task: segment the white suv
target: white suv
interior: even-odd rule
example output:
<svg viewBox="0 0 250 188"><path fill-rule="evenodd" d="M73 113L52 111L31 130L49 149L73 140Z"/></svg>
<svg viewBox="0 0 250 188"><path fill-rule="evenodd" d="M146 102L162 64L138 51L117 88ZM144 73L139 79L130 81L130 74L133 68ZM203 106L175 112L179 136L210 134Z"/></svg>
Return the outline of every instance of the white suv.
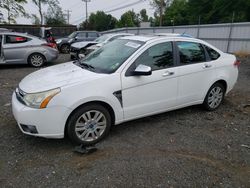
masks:
<svg viewBox="0 0 250 188"><path fill-rule="evenodd" d="M63 138L66 133L74 142L86 145L95 144L108 134L111 126L131 120L193 105L202 104L209 110L216 110L222 102L224 97L233 87L237 81L239 64L234 55L224 53L207 43L197 39L181 37L135 36L130 36L113 41L93 52L84 59L77 61L58 65L40 70L27 76L20 82L19 86L13 94L12 101L13 112L20 128L25 134L49 138Z"/></svg>

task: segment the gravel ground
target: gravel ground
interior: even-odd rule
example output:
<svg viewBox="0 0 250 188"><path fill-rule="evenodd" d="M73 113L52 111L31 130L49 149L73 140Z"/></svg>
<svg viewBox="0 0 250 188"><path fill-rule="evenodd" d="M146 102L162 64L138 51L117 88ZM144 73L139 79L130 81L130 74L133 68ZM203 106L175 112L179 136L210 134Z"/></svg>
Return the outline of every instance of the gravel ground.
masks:
<svg viewBox="0 0 250 188"><path fill-rule="evenodd" d="M0 187L130 187L250 187L250 80L250 58L242 60L239 80L234 90L227 96L223 105L215 112L204 111L200 106L196 106L137 120L113 127L109 136L102 142L97 145L98 151L90 155L84 156L72 152L74 146L67 138L60 140L51 140L26 136L21 133L12 115L10 103L12 92L23 77L37 69L26 66L0 66L0 171ZM68 55L61 55L55 64L69 60Z"/></svg>

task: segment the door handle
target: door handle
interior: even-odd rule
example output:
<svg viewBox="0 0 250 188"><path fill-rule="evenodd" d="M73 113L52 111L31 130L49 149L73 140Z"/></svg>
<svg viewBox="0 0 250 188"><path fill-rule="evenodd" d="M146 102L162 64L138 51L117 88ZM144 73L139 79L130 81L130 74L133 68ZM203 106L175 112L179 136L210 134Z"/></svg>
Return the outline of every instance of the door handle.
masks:
<svg viewBox="0 0 250 188"><path fill-rule="evenodd" d="M206 64L203 66L204 69L209 68L213 67L211 66L213 65Z"/></svg>
<svg viewBox="0 0 250 188"><path fill-rule="evenodd" d="M168 72L166 72L161 76L165 77L174 75L174 72L166 71Z"/></svg>

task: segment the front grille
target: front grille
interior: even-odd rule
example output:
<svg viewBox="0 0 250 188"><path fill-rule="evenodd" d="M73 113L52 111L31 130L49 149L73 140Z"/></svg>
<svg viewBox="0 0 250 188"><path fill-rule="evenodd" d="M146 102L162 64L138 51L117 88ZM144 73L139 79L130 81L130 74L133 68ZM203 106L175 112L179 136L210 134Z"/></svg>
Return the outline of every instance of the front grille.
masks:
<svg viewBox="0 0 250 188"><path fill-rule="evenodd" d="M87 49L84 54L85 55L87 55L94 51L94 49Z"/></svg>
<svg viewBox="0 0 250 188"><path fill-rule="evenodd" d="M25 105L27 104L24 102L24 97L26 93L24 92L19 88L17 88L15 92L16 93L16 97L19 102Z"/></svg>

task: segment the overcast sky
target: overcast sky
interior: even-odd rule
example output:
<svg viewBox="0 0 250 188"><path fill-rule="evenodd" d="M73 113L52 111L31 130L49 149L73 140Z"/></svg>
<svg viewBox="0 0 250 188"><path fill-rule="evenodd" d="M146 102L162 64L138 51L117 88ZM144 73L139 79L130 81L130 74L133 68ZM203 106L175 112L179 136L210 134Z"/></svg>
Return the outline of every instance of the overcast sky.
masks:
<svg viewBox="0 0 250 188"><path fill-rule="evenodd" d="M72 11L71 13L70 22L72 24L78 24L84 20L85 18L85 3L80 0L59 0L61 6L63 10L64 10L68 9ZM105 11L114 9L132 3L139 1L137 0L91 0L91 1L88 5L88 11L89 13L98 11L99 10ZM153 14L153 10L150 6L150 0L144 0L146 1L140 3L121 10L116 11L109 13L112 14L114 17L119 18L125 12L132 9L136 12L138 12L142 9L145 8L150 16L154 15ZM25 5L25 10L27 10L27 13L33 14L37 14L38 16L38 11L34 4L29 0L27 5ZM31 19L19 18L18 17L17 22L17 23L22 24L31 24Z"/></svg>

